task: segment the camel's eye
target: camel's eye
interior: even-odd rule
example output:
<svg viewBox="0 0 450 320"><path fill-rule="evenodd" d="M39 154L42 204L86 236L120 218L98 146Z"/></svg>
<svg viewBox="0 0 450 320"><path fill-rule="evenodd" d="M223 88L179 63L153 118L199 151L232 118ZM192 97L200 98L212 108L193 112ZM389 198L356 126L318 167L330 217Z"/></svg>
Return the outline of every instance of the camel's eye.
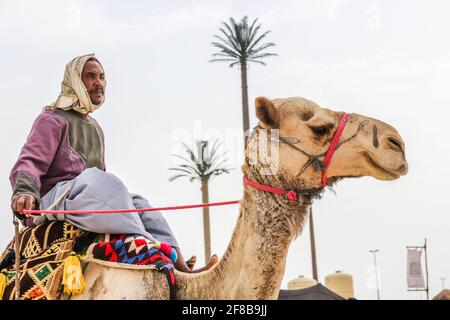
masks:
<svg viewBox="0 0 450 320"><path fill-rule="evenodd" d="M331 129L332 129L334 125L332 124L326 124L326 125L311 127L310 127L312 131L316 136L321 137L329 133Z"/></svg>

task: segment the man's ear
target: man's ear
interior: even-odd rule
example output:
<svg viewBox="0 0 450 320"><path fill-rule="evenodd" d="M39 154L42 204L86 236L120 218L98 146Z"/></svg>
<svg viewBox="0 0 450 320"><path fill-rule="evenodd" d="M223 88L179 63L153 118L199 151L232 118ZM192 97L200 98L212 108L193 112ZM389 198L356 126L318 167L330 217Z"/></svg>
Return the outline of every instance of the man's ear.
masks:
<svg viewBox="0 0 450 320"><path fill-rule="evenodd" d="M256 115L257 117L262 123L266 127L274 129L279 127L279 122L277 110L273 104L270 100L264 97L258 97L255 99Z"/></svg>

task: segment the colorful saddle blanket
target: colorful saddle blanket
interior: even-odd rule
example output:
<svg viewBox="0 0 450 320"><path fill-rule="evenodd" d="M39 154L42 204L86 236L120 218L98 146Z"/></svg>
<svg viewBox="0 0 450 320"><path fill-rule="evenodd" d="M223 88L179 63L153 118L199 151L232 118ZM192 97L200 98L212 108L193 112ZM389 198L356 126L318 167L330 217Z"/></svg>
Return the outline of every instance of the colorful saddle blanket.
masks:
<svg viewBox="0 0 450 320"><path fill-rule="evenodd" d="M154 243L144 237L137 235L112 235L109 242L99 242L89 249L88 255L90 255L95 259L111 262L115 262L136 265L153 265L157 270L165 273L168 279L171 289L175 283L173 262L177 260L176 251L167 243Z"/></svg>
<svg viewBox="0 0 450 320"><path fill-rule="evenodd" d="M20 286L19 299L24 300L28 299L39 300L53 300L59 298L64 266L64 262L72 251L78 251L80 239L90 234L66 222L54 221L41 224L37 226L24 228L19 235L21 260L19 272ZM153 243L144 237L136 235L111 235L109 241L93 243L89 247L87 256L110 263L119 263L145 266L153 266L158 271L163 272L166 276L169 284L171 300L175 298L174 282L175 283L173 262L177 259L175 250L167 243ZM13 263L6 263L6 269L0 271L6 275L7 283L2 299L7 301L15 298L15 269ZM10 259L13 253L12 249L13 241L0 259L0 264L5 266L5 260Z"/></svg>

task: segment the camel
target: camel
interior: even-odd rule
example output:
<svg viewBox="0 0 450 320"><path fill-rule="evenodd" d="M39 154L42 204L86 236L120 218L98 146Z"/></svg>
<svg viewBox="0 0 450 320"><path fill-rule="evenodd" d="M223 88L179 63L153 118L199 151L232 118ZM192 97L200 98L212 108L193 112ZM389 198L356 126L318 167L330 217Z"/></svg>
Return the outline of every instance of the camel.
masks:
<svg viewBox="0 0 450 320"><path fill-rule="evenodd" d="M309 100L299 97L269 100L263 96L255 99L256 115L260 123L250 135L242 170L244 177L258 184L296 192L298 199L258 189L245 183L237 223L226 251L217 264L207 271L195 274L175 272L177 299L277 299L284 274L289 245L299 235L308 218L309 208L314 199L319 198L324 189L323 180L326 176L325 186L329 186L344 178L370 176L380 180L394 180L407 173L408 167L405 157L405 145L396 129L386 123L357 114L350 114L329 167L324 169L324 158L344 113L323 108ZM84 293L70 297L74 299L169 299L168 283L164 275L152 270L130 270L90 263L85 270L86 289Z"/></svg>

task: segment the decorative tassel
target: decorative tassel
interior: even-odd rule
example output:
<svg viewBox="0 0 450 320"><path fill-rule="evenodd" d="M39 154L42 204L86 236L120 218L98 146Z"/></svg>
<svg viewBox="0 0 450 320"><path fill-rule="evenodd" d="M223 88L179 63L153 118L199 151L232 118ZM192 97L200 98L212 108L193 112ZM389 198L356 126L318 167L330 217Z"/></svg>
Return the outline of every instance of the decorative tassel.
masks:
<svg viewBox="0 0 450 320"><path fill-rule="evenodd" d="M158 249L171 259L174 263L176 262L178 257L177 256L176 250L172 248L172 247L169 243L163 242L156 242L154 246Z"/></svg>
<svg viewBox="0 0 450 320"><path fill-rule="evenodd" d="M0 300L4 299L3 298L4 292L6 288L7 284L7 276L6 278L7 269L5 268L6 269L2 269L0 273Z"/></svg>
<svg viewBox="0 0 450 320"><path fill-rule="evenodd" d="M3 298L3 295L6 287L7 281L6 274L7 270L5 269L3 269L0 274L0 300L4 299Z"/></svg>
<svg viewBox="0 0 450 320"><path fill-rule="evenodd" d="M64 267L62 283L64 286L64 293L69 294L79 294L84 292L86 285L83 276L83 274L80 262L75 252L71 252L70 256L66 259L64 263Z"/></svg>

